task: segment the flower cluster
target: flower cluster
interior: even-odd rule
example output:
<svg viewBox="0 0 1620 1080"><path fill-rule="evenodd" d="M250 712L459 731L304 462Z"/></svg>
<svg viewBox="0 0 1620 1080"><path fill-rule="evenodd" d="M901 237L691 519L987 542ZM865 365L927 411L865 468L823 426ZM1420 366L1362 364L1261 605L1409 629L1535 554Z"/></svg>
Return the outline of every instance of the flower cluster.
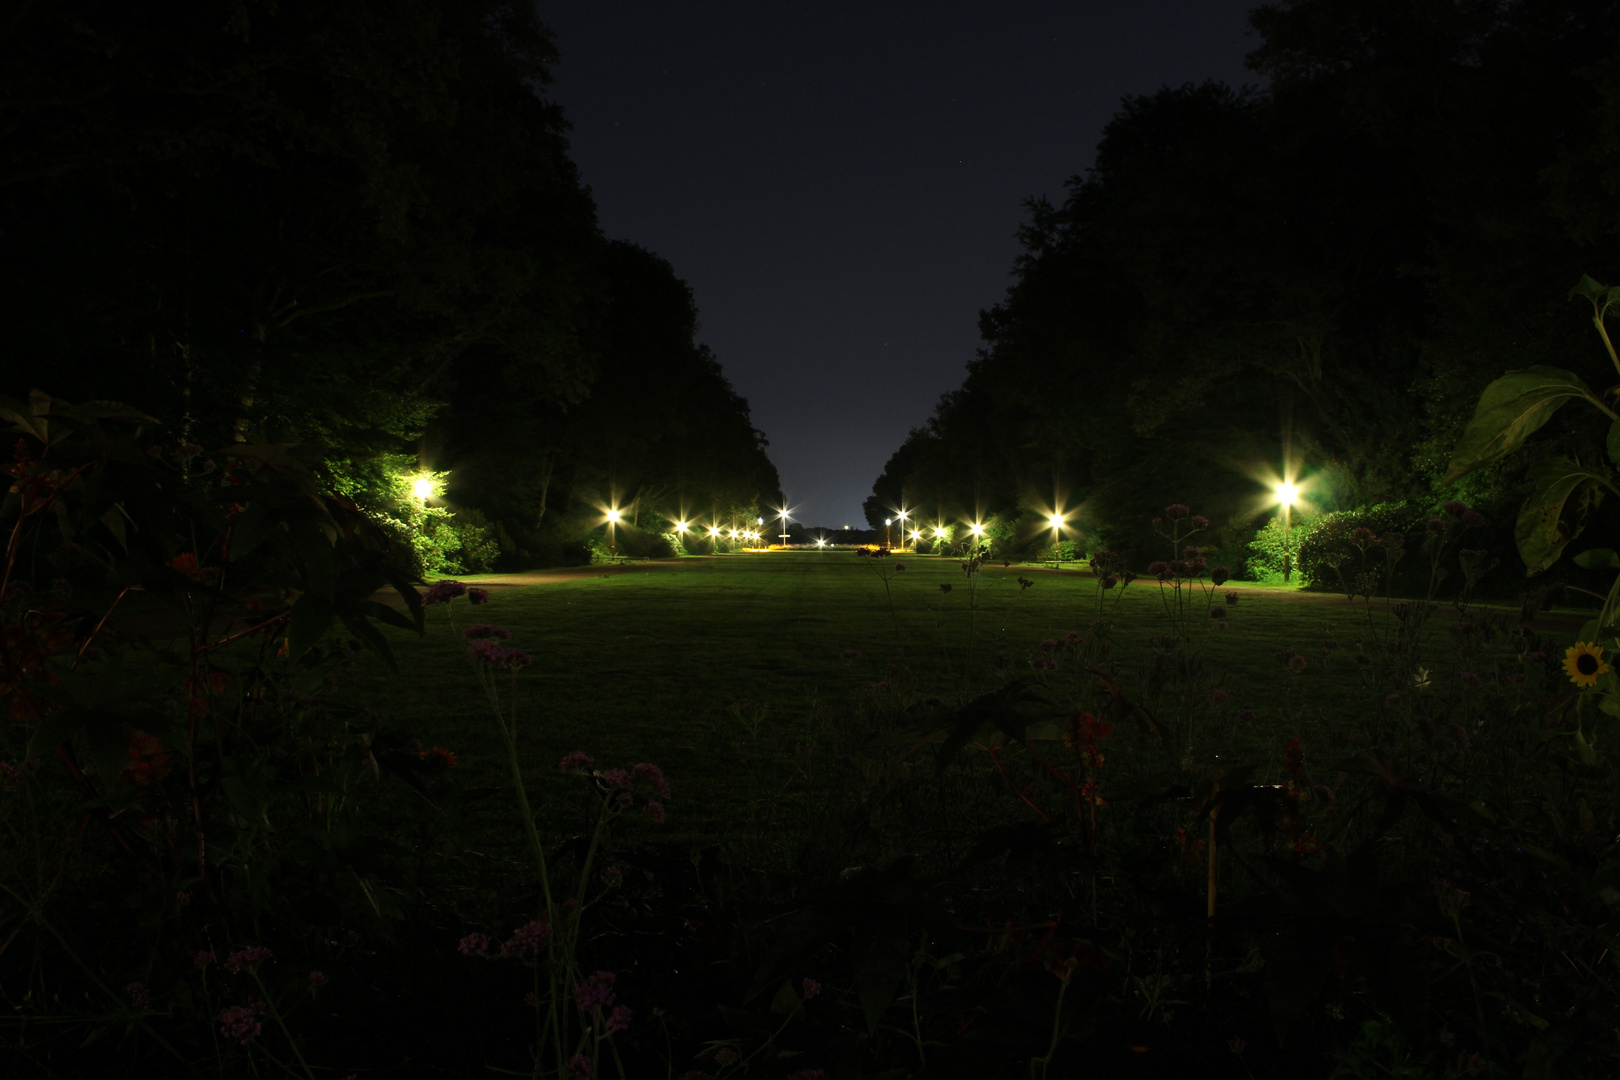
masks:
<svg viewBox="0 0 1620 1080"><path fill-rule="evenodd" d="M516 671L533 663L533 656L522 650L500 646L495 636L475 638L469 647L469 652L475 662L486 665L497 671ZM504 631L500 631L500 638L509 636ZM491 630L501 630L492 626Z"/></svg>
<svg viewBox="0 0 1620 1080"><path fill-rule="evenodd" d="M270 959L273 955L270 949L258 946L250 946L231 953L227 958L224 964L226 970L233 974L237 973L262 961ZM212 959L211 952L207 958ZM203 956L199 953L199 960Z"/></svg>
<svg viewBox="0 0 1620 1080"><path fill-rule="evenodd" d="M224 1038L235 1041L244 1046L252 1039L262 1033L262 1027L259 1018L265 1010L265 1003L255 1002L248 1006L232 1006L222 1009L217 1018L220 1026L220 1033Z"/></svg>

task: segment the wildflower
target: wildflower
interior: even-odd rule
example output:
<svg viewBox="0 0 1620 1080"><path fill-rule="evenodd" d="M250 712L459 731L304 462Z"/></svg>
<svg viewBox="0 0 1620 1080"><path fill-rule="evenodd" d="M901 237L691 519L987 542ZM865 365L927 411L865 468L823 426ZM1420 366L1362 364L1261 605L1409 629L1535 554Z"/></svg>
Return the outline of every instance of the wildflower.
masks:
<svg viewBox="0 0 1620 1080"><path fill-rule="evenodd" d="M649 817L654 821L661 824L665 822L667 816L667 812L661 803L656 800L648 800L646 807L646 811Z"/></svg>
<svg viewBox="0 0 1620 1080"><path fill-rule="evenodd" d="M818 1069L804 1069L796 1072L790 1075L786 1080L830 1080L829 1076L824 1070Z"/></svg>
<svg viewBox="0 0 1620 1080"><path fill-rule="evenodd" d="M1458 1053L1458 1072L1471 1076L1481 1076L1485 1074L1487 1062L1479 1053Z"/></svg>
<svg viewBox="0 0 1620 1080"><path fill-rule="evenodd" d="M1161 559L1150 564L1148 568L1148 573L1164 576L1169 568L1169 564Z"/></svg>
<svg viewBox="0 0 1620 1080"><path fill-rule="evenodd" d="M585 1012L594 1012L613 1006L615 998L612 988L616 977L610 972L598 971L584 982L575 985L573 992L579 1009Z"/></svg>
<svg viewBox="0 0 1620 1080"><path fill-rule="evenodd" d="M241 1045L246 1046L249 1041L261 1033L262 1026L258 1019L265 1007L264 1002L256 1002L250 1006L233 1006L224 1008L217 1016L220 1027L220 1032L223 1037L237 1041Z"/></svg>
<svg viewBox="0 0 1620 1080"><path fill-rule="evenodd" d="M137 785L144 786L159 782L166 777L172 766L170 758L164 751L161 743L155 736L138 729L131 729L129 737L128 762L126 772Z"/></svg>
<svg viewBox="0 0 1620 1080"><path fill-rule="evenodd" d="M1191 520L1195 528L1199 529L1203 529L1208 527L1210 523L1208 518L1200 515L1194 515Z"/></svg>
<svg viewBox="0 0 1620 1080"><path fill-rule="evenodd" d="M1189 515L1190 511L1186 506L1179 504L1173 504L1165 507L1164 513L1167 518L1174 520L1185 518Z"/></svg>
<svg viewBox="0 0 1620 1080"><path fill-rule="evenodd" d="M808 1001L818 995L821 989L821 984L812 978L805 977L802 982L804 999Z"/></svg>
<svg viewBox="0 0 1620 1080"><path fill-rule="evenodd" d="M632 768L635 780L648 782L665 798L670 797L670 786L658 766L647 763L639 763Z"/></svg>
<svg viewBox="0 0 1620 1080"><path fill-rule="evenodd" d="M593 1074L593 1067L589 1058L582 1054L576 1054L567 1062L569 1080L590 1080Z"/></svg>
<svg viewBox="0 0 1620 1080"><path fill-rule="evenodd" d="M1566 651L1563 666L1566 674L1577 686L1588 687L1594 685L1598 678L1609 671L1611 667L1602 659L1603 648L1600 644L1592 642L1578 642Z"/></svg>
<svg viewBox="0 0 1620 1080"><path fill-rule="evenodd" d="M1118 581L1116 577L1110 575L1102 580L1100 584L1102 589L1106 590L1114 588Z"/></svg>
<svg viewBox="0 0 1620 1080"><path fill-rule="evenodd" d="M497 638L505 640L511 637L509 630L486 623L478 623L470 626L462 631L462 636L468 640Z"/></svg>
<svg viewBox="0 0 1620 1080"><path fill-rule="evenodd" d="M1059 643L1054 639L1049 638L1041 640L1040 647L1044 650L1051 651L1055 650L1059 647Z"/></svg>
<svg viewBox="0 0 1620 1080"><path fill-rule="evenodd" d="M628 791L632 790L634 783L633 777L629 771L622 769L616 768L601 772L601 779L610 789Z"/></svg>
<svg viewBox="0 0 1620 1080"><path fill-rule="evenodd" d="M1307 666L1307 661L1303 656L1296 654L1287 661L1289 669L1297 674L1303 672Z"/></svg>
<svg viewBox="0 0 1620 1080"><path fill-rule="evenodd" d="M1454 918L1471 903L1471 893L1456 886L1445 878L1436 878L1433 883L1436 890L1438 903L1442 914Z"/></svg>
<svg viewBox="0 0 1620 1080"><path fill-rule="evenodd" d="M271 950L264 947L252 946L235 951L229 955L224 965L227 970L233 974L240 972L243 968L252 966L264 960L271 958L273 954Z"/></svg>
<svg viewBox="0 0 1620 1080"><path fill-rule="evenodd" d="M1386 696L1385 701L1387 705L1398 705L1402 699L1398 693L1392 693Z"/></svg>
<svg viewBox="0 0 1620 1080"><path fill-rule="evenodd" d="M1429 532L1436 535L1442 535L1446 530L1446 523L1442 518L1436 517L1430 519L1426 522L1426 526Z"/></svg>
<svg viewBox="0 0 1620 1080"><path fill-rule="evenodd" d="M1464 512L1460 519L1465 527L1479 527L1484 525L1488 522L1484 515L1471 509Z"/></svg>
<svg viewBox="0 0 1620 1080"><path fill-rule="evenodd" d="M489 599L489 593L487 589L476 587L467 587L467 597L470 603L474 605L479 605L486 604Z"/></svg>
<svg viewBox="0 0 1620 1080"><path fill-rule="evenodd" d="M142 982L137 981L128 984L123 988L130 999L132 1007L138 1011L150 1010L154 1003L152 996Z"/></svg>
<svg viewBox="0 0 1620 1080"><path fill-rule="evenodd" d="M1026 590L1034 585L1035 582L1021 576L1016 579L1021 591Z"/></svg>
<svg viewBox="0 0 1620 1080"><path fill-rule="evenodd" d="M581 751L576 751L566 755L560 760L559 770L564 773L583 771L584 767L594 762L593 757Z"/></svg>
<svg viewBox="0 0 1620 1080"><path fill-rule="evenodd" d="M418 754L419 759L431 765L437 765L447 768L455 768L458 764L457 755L452 751L435 746L430 749L422 751Z"/></svg>
<svg viewBox="0 0 1620 1080"><path fill-rule="evenodd" d="M896 572L902 572L906 569L904 564L896 563L894 568Z"/></svg>
<svg viewBox="0 0 1620 1080"><path fill-rule="evenodd" d="M1223 565L1219 565L1212 569L1210 575L1212 585L1219 587L1229 580L1230 575L1229 568Z"/></svg>
<svg viewBox="0 0 1620 1080"><path fill-rule="evenodd" d="M714 1058L717 1063L723 1066L728 1066L735 1063L739 1060L739 1056L735 1050L729 1047L722 1047L714 1052Z"/></svg>
<svg viewBox="0 0 1620 1080"><path fill-rule="evenodd" d="M1226 620L1221 620L1216 623L1218 630L1223 631L1229 629L1229 622Z"/></svg>
<svg viewBox="0 0 1620 1080"><path fill-rule="evenodd" d="M314 970L309 973L308 978L311 986L323 986L327 985L329 981L322 971Z"/></svg>
<svg viewBox="0 0 1620 1080"><path fill-rule="evenodd" d="M204 969L216 959L215 954L211 951L200 951L194 954L193 961L194 967L200 970Z"/></svg>
<svg viewBox="0 0 1620 1080"><path fill-rule="evenodd" d="M859 659L862 654L859 650L851 649L846 649L839 654L840 659L847 660L852 660Z"/></svg>
<svg viewBox="0 0 1620 1080"><path fill-rule="evenodd" d="M1223 606L1217 606L1210 609L1210 614L1213 619L1221 620L1227 618L1228 614L1227 609Z"/></svg>
<svg viewBox="0 0 1620 1080"><path fill-rule="evenodd" d="M1038 670L1055 670L1058 666L1057 662L1049 658L1043 657L1035 657L1030 662L1032 667Z"/></svg>
<svg viewBox="0 0 1620 1080"><path fill-rule="evenodd" d="M461 582L448 580L442 580L431 586L423 596L423 604L428 605L434 605L446 603L455 598L467 595L468 587Z"/></svg>
<svg viewBox="0 0 1620 1080"><path fill-rule="evenodd" d="M1534 651L1529 654L1529 660L1536 662L1544 662L1548 659L1548 655L1543 651Z"/></svg>
<svg viewBox="0 0 1620 1080"><path fill-rule="evenodd" d="M551 939L554 930L549 923L539 919L535 919L514 931L510 939L501 946L500 953L501 957L532 955L536 954L541 946ZM482 939L483 948L486 949L490 939L476 934L463 941L463 946L475 938ZM487 954L481 950L480 955Z"/></svg>
<svg viewBox="0 0 1620 1080"><path fill-rule="evenodd" d="M170 568L194 581L201 579L202 574L197 557L190 553L183 553L168 561L166 565Z"/></svg>
<svg viewBox="0 0 1620 1080"><path fill-rule="evenodd" d="M1371 530L1364 527L1358 527L1352 531L1352 541L1359 545L1363 545L1375 540L1375 535Z"/></svg>
<svg viewBox="0 0 1620 1080"><path fill-rule="evenodd" d="M1177 559L1170 561L1169 566L1170 571L1176 576L1181 577L1188 576L1191 568L1190 564L1184 559Z"/></svg>

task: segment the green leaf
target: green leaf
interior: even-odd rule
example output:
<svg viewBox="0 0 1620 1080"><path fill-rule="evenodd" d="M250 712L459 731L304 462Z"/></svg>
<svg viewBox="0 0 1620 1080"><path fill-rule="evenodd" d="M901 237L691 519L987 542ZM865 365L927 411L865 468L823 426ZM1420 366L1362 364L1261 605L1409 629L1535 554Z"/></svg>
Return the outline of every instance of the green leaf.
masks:
<svg viewBox="0 0 1620 1080"><path fill-rule="evenodd" d="M1586 514L1601 502L1605 490L1611 487L1608 478L1567 459L1554 459L1537 463L1527 474L1533 490L1521 510L1515 529L1515 539L1529 577L1541 572L1555 563L1566 545L1583 531ZM1572 495L1577 497L1575 520L1567 533L1564 519L1565 505Z"/></svg>
<svg viewBox="0 0 1620 1080"><path fill-rule="evenodd" d="M773 999L769 1009L774 1013L786 1016L796 1011L802 1003L801 997L790 981L783 983Z"/></svg>
<svg viewBox="0 0 1620 1080"><path fill-rule="evenodd" d="M1620 287L1607 287L1584 273L1580 280L1570 293L1568 298L1573 299L1578 296L1588 299L1593 305L1595 317L1599 319L1606 317L1608 310L1620 301Z"/></svg>
<svg viewBox="0 0 1620 1080"><path fill-rule="evenodd" d="M1457 445L1445 477L1445 482L1449 483L1484 465L1501 458L1520 447L1528 437L1546 423L1557 409L1569 398L1585 399L1612 416L1577 375L1561 369L1538 366L1508 372L1488 385L1481 396L1474 414Z"/></svg>
<svg viewBox="0 0 1620 1080"><path fill-rule="evenodd" d="M1573 562L1578 566L1585 569L1620 569L1620 555L1611 549L1604 548L1586 550L1574 557Z"/></svg>
<svg viewBox="0 0 1620 1080"><path fill-rule="evenodd" d="M328 601L307 592L298 597L291 611L288 634L290 659L297 660L326 633L333 620L333 610Z"/></svg>
<svg viewBox="0 0 1620 1080"><path fill-rule="evenodd" d="M349 630L364 644L376 652L390 670L397 673L398 666L391 647L386 639L375 626L363 618L344 615L342 620Z"/></svg>

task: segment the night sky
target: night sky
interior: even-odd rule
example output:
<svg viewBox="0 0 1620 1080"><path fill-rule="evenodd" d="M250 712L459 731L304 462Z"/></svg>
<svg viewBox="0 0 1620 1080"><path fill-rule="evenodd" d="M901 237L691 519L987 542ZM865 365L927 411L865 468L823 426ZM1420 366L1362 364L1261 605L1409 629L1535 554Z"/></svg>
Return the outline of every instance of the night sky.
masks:
<svg viewBox="0 0 1620 1080"><path fill-rule="evenodd" d="M1255 43L1245 24L1253 0L1071 0L1067 2L672 2L668 0L541 0L541 15L557 32L562 58L551 93L571 121L573 156L594 194L606 236L634 241L666 258L693 287L702 322L701 332L767 437L795 518L816 525L861 524L860 506L888 457L962 377L978 346L978 312L1001 300L1014 259L1023 198L1042 195L1061 201L1064 180L1088 167L1102 130L1124 96L1211 78L1238 84L1255 81L1241 63Z"/></svg>

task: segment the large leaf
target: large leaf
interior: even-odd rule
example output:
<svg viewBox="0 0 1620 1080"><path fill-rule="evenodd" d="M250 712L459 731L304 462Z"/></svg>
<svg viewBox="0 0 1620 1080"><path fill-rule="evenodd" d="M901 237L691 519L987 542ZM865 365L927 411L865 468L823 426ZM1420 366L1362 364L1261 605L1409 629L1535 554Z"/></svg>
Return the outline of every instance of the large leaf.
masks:
<svg viewBox="0 0 1620 1080"><path fill-rule="evenodd" d="M1515 529L1516 543L1529 575L1540 573L1556 562L1566 545L1582 532L1587 513L1601 502L1604 490L1613 490L1608 478L1568 459L1554 459L1537 463L1528 474L1533 490L1521 510ZM1565 522L1565 508L1572 495L1576 498L1573 522Z"/></svg>
<svg viewBox="0 0 1620 1080"><path fill-rule="evenodd" d="M1577 375L1562 369L1538 366L1511 371L1489 384L1481 396L1474 413L1457 446L1445 477L1448 483L1517 449L1533 433L1540 428L1565 401L1572 398L1585 399L1612 416Z"/></svg>
<svg viewBox="0 0 1620 1080"><path fill-rule="evenodd" d="M1610 308L1620 303L1620 287L1605 286L1589 276L1583 274L1580 280L1569 294L1569 300L1579 296L1587 298L1593 305L1595 318L1600 320L1606 317Z"/></svg>

